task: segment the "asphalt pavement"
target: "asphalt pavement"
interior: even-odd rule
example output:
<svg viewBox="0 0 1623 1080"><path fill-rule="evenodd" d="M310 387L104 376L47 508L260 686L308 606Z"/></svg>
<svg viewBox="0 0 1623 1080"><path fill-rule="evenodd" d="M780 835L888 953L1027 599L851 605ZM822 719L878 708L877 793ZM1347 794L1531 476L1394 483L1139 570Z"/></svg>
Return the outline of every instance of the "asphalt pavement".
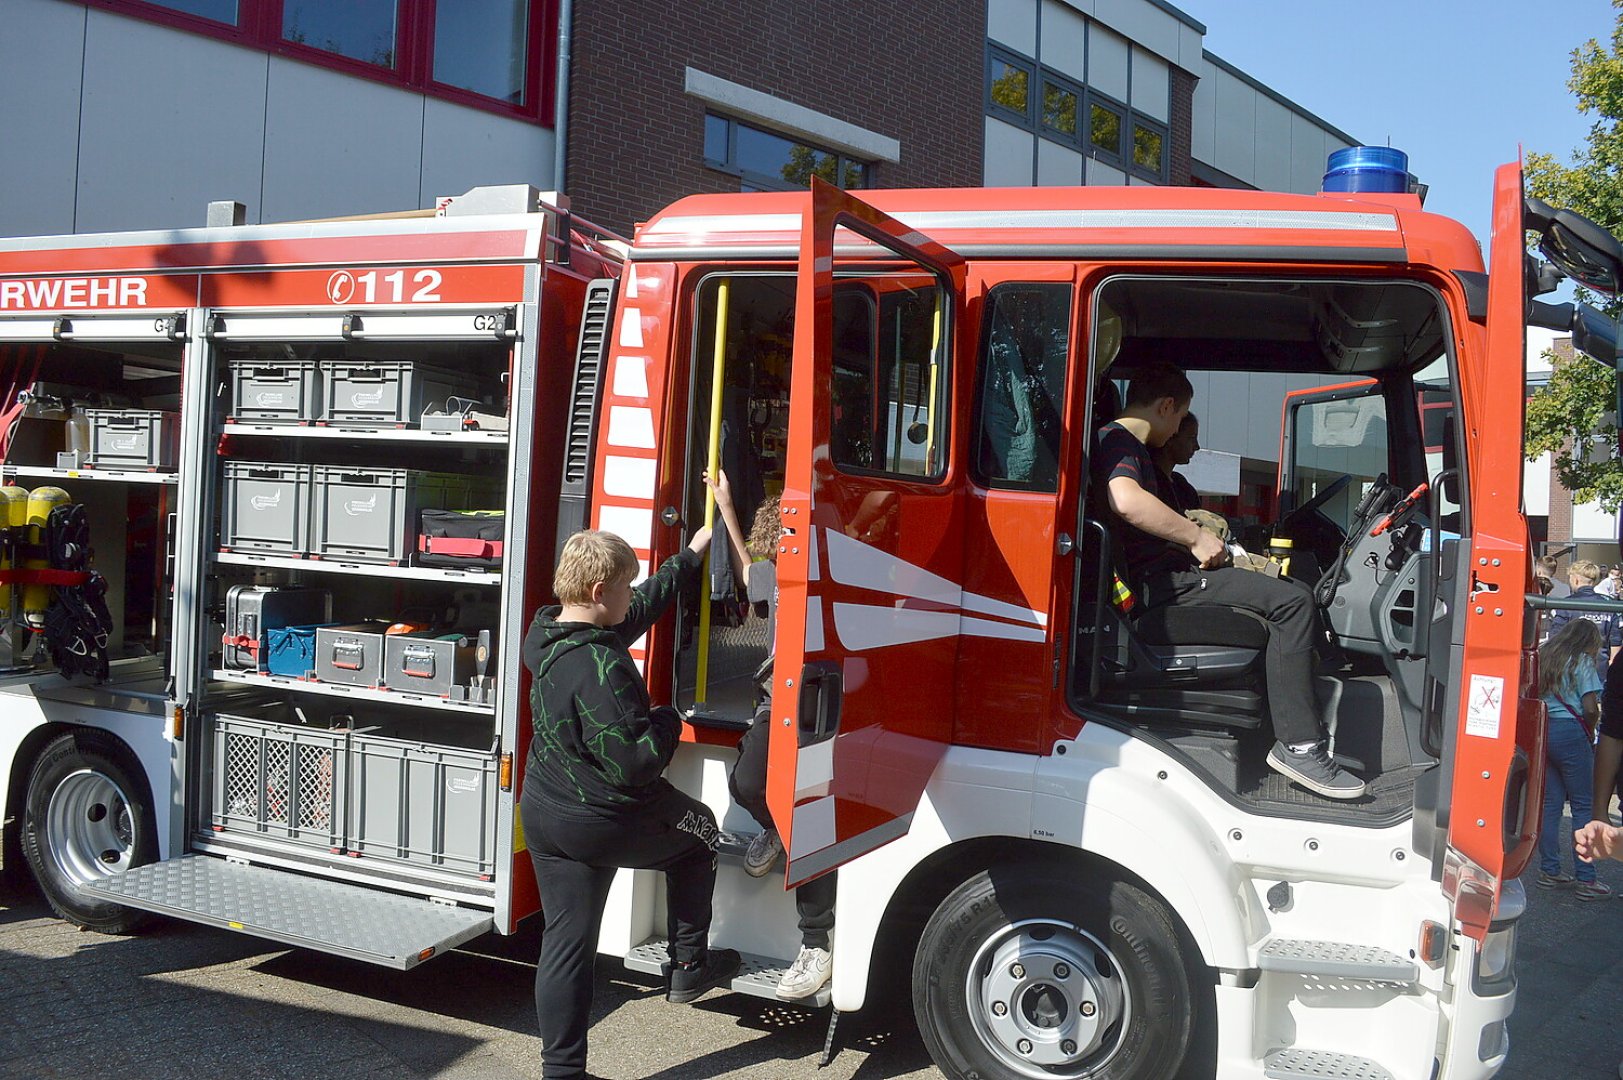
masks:
<svg viewBox="0 0 1623 1080"><path fill-rule="evenodd" d="M538 933L532 929L511 938L488 938L405 974L193 925L160 919L139 935L118 938L80 932L55 919L31 887L0 883L0 1078L299 1080L424 1077L464 1080L533 1080L540 1072L531 994ZM716 1077L768 1080L867 1080L937 1077L902 1001L840 1021L840 1053L828 1069L817 1069L828 1014L735 995L713 994L692 1007L667 1004L656 982L602 958L598 964L590 1068L610 1080L705 1080ZM1529 907L1518 940L1519 1003L1511 1023L1512 1053L1502 1076L1511 1080L1612 1080L1623 1057L1623 899L1581 902L1569 891L1536 889L1529 874ZM1623 865L1611 862L1600 873L1623 896Z"/></svg>

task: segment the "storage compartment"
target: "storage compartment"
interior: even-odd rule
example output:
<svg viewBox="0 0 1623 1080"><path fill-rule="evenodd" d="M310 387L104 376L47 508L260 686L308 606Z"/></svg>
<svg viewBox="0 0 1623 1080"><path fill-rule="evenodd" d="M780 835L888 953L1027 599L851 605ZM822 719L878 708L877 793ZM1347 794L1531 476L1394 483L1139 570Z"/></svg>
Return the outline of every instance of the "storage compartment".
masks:
<svg viewBox="0 0 1623 1080"><path fill-rule="evenodd" d="M82 411L89 424L89 465L97 470L134 470L165 471L174 469L178 447L178 414L173 412L133 409L124 410L86 409Z"/></svg>
<svg viewBox="0 0 1623 1080"><path fill-rule="evenodd" d="M349 762L346 776L350 791L345 847L351 855L431 866L489 878L494 873L497 763L491 751L441 745L432 738L444 726L402 719L350 735Z"/></svg>
<svg viewBox="0 0 1623 1080"><path fill-rule="evenodd" d="M424 508L444 508L466 497L469 478L448 474L402 469L379 469L320 465L312 466L313 500L313 542L308 550L313 557L398 565L406 563L415 544L420 511Z"/></svg>
<svg viewBox="0 0 1623 1080"><path fill-rule="evenodd" d="M314 668L318 681L374 688L382 684L384 645L386 624L377 622L338 626L317 627L315 641L316 659Z"/></svg>
<svg viewBox="0 0 1623 1080"><path fill-rule="evenodd" d="M225 461L223 465L224 480L221 501L221 549L225 551L248 551L301 555L309 550L311 465Z"/></svg>
<svg viewBox="0 0 1623 1080"><path fill-rule="evenodd" d="M505 511L462 511L429 508L421 510L416 561L418 565L431 567L498 570L502 562L505 527Z"/></svg>
<svg viewBox="0 0 1623 1080"><path fill-rule="evenodd" d="M313 360L289 360L283 361L237 358L229 361L229 379L231 390L231 411L228 421L261 424L310 424L320 417L322 383L317 362Z"/></svg>
<svg viewBox="0 0 1623 1080"><path fill-rule="evenodd" d="M418 427L425 412L431 409L442 412L449 397L476 398L477 382L462 371L418 360L400 359L383 361L341 360L320 360L321 388L320 422L337 426L380 427Z"/></svg>
<svg viewBox="0 0 1623 1080"><path fill-rule="evenodd" d="M307 711L282 703L256 709L257 717L219 713L212 718L213 740L210 823L214 831L244 833L335 851L342 850L348 767L349 716Z"/></svg>
<svg viewBox="0 0 1623 1080"><path fill-rule="evenodd" d="M399 634L387 636L384 645L384 683L387 689L450 698L453 687L464 687L462 699L466 699L466 690L475 674L475 650L472 639L459 634L440 635L430 634Z"/></svg>
<svg viewBox="0 0 1623 1080"><path fill-rule="evenodd" d="M327 622L330 616L330 593L323 589L298 589L251 585L237 585L228 589L226 601L226 621L222 644L222 668L257 671L274 670L267 665L270 653L268 643L269 633L286 627ZM311 667L306 667L295 673L302 676Z"/></svg>

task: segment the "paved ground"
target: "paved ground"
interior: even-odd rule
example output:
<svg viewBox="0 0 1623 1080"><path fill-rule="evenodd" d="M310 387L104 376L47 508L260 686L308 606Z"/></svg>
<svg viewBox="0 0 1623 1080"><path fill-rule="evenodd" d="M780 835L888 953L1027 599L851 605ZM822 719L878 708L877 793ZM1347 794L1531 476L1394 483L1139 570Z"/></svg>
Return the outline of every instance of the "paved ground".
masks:
<svg viewBox="0 0 1623 1080"><path fill-rule="evenodd" d="M0 1078L73 1077L77 1080L126 1080L131 1077L249 1080L412 1077L501 1080L538 1077L538 1043L530 1010L535 934L489 941L406 975L186 924L163 921L138 937L110 938L76 931L50 917L44 903L29 889L0 885ZM843 1051L829 1070L815 1068L824 1030L823 1015L752 999L718 994L692 1007L669 1006L651 980L606 961L599 964L591 1068L612 1080L700 1080L717 1076L767 1080L868 1080L937 1077L904 1011L843 1021ZM1623 900L1581 903L1569 893L1530 889L1530 907L1519 942L1520 1004L1512 1023L1513 1054L1502 1076L1514 1080L1611 1080L1623 1055ZM1608 864L1601 875L1623 894L1623 865Z"/></svg>

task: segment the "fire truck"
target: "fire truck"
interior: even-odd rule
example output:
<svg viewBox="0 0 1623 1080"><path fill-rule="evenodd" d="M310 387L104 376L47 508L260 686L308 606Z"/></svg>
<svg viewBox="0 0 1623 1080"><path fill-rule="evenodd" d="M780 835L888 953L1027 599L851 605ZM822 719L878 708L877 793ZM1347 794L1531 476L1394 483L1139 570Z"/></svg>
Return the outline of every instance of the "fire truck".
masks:
<svg viewBox="0 0 1623 1080"><path fill-rule="evenodd" d="M798 940L791 886L838 870L831 1017L900 990L938 1066L950 1077L1490 1077L1505 1061L1523 870L1537 838L1543 711L1532 691L1528 535L1520 504L1524 325L1571 327L1579 348L1612 363L1616 335L1589 310L1534 301L1563 275L1615 290L1623 249L1588 221L1525 198L1515 163L1497 172L1490 271L1465 227L1426 211L1405 186L1313 196L1151 187L764 193L687 197L620 240L528 188L479 189L425 214L251 227L220 219L197 230L0 241L0 377L7 382L0 607L7 608L0 757L7 867L26 863L56 912L85 928L124 933L154 912L404 970L540 910L515 804L530 736L520 638L548 590L557 543L579 526L615 531L653 568L714 513L702 470L725 467L742 515L780 497L779 600L771 634L715 544L706 586L632 648L654 696L688 719L668 777L712 807L724 827L713 939L747 954L734 991L770 995ZM1274 519L1230 522L1241 544L1291 540L1290 575L1314 587L1336 650L1315 681L1339 760L1369 783L1362 800L1332 804L1268 771L1267 628L1243 615L1122 603L1118 541L1087 480L1094 434L1136 369L1163 360L1190 371L1207 443L1278 437L1276 404L1289 388L1342 387L1289 412ZM783 877L749 878L735 856L757 827L728 797L727 777L770 656L769 805L788 852ZM623 870L608 899L599 950L654 973L665 959L661 876ZM1526 256L1530 228L1549 262Z"/></svg>

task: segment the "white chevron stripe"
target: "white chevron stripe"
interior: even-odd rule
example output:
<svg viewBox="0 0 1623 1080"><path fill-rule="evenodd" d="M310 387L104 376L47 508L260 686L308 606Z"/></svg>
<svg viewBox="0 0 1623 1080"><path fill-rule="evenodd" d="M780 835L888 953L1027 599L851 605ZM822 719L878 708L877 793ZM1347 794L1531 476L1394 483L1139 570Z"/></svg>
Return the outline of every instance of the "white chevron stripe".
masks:
<svg viewBox="0 0 1623 1080"><path fill-rule="evenodd" d="M1043 642L1046 636L1044 630L1035 627L1021 626L1008 623L965 617L962 621L962 633L971 636L1021 641Z"/></svg>
<svg viewBox="0 0 1623 1080"><path fill-rule="evenodd" d="M599 528L620 535L632 548L646 551L651 549L652 509L645 507L630 507L605 505L600 507L598 516Z"/></svg>
<svg viewBox="0 0 1623 1080"><path fill-rule="evenodd" d="M929 571L868 545L852 539L837 531L824 529L819 531L826 534L831 577L838 583L911 598L923 599L956 606L961 602L962 591L959 586Z"/></svg>
<svg viewBox="0 0 1623 1080"><path fill-rule="evenodd" d="M963 592L962 606L965 610L1033 623L1039 626L1046 626L1048 617L1045 613L972 593Z"/></svg>
<svg viewBox="0 0 1623 1080"><path fill-rule="evenodd" d="M642 356L633 356L621 355L616 358L613 382L613 393L618 397L645 399L649 396L646 371L648 359Z"/></svg>
<svg viewBox="0 0 1623 1080"><path fill-rule="evenodd" d="M798 858L811 852L820 850L833 844L836 838L835 821L835 800L830 797L824 797L795 807L793 811L790 851L791 858Z"/></svg>
<svg viewBox="0 0 1623 1080"><path fill-rule="evenodd" d="M655 447L652 412L646 408L622 406L611 406L609 413L609 425L607 439L609 445L650 450Z"/></svg>
<svg viewBox="0 0 1623 1080"><path fill-rule="evenodd" d="M655 493L655 475L656 463L653 459L633 458L611 455L606 455L603 488L607 495L653 500Z"/></svg>
<svg viewBox="0 0 1623 1080"><path fill-rule="evenodd" d="M849 651L861 651L957 636L960 632L960 616L955 612L927 611L842 603L834 603L833 618L839 641Z"/></svg>
<svg viewBox="0 0 1623 1080"><path fill-rule="evenodd" d="M798 751L795 777L796 785L795 801L829 795L833 775L833 757L834 739L828 738Z"/></svg>
<svg viewBox="0 0 1623 1080"><path fill-rule="evenodd" d="M629 268L624 276L625 280L625 285L624 296L628 299L635 299L638 294L638 288L636 267L634 265Z"/></svg>
<svg viewBox="0 0 1623 1080"><path fill-rule="evenodd" d="M641 349L644 345L641 324L641 311L635 308L628 308L623 311L619 339L620 347Z"/></svg>
<svg viewBox="0 0 1623 1080"><path fill-rule="evenodd" d="M808 601L806 612L806 625L804 649L806 653L811 654L823 651L825 647L825 639L822 603L819 597L811 597Z"/></svg>

